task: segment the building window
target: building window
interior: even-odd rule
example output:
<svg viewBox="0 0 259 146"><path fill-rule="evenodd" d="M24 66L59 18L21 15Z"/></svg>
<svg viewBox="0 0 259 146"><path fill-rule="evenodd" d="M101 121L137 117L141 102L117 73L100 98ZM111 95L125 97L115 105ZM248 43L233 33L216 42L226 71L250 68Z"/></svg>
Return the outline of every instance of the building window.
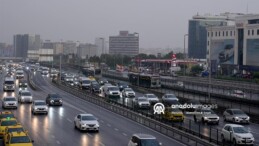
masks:
<svg viewBox="0 0 259 146"><path fill-rule="evenodd" d="M226 31L226 36L228 36L228 31Z"/></svg>
<svg viewBox="0 0 259 146"><path fill-rule="evenodd" d="M219 34L219 38L221 34L220 30L218 36Z"/></svg>
<svg viewBox="0 0 259 146"><path fill-rule="evenodd" d="M210 36L208 31L208 38Z"/></svg>
<svg viewBox="0 0 259 146"><path fill-rule="evenodd" d="M252 37L254 34L254 30L252 30Z"/></svg>
<svg viewBox="0 0 259 146"><path fill-rule="evenodd" d="M217 32L215 32L215 36L217 37Z"/></svg>
<svg viewBox="0 0 259 146"><path fill-rule="evenodd" d="M250 30L248 30L248 37L250 34Z"/></svg>
<svg viewBox="0 0 259 146"><path fill-rule="evenodd" d="M211 37L213 37L213 32L211 32Z"/></svg>
<svg viewBox="0 0 259 146"><path fill-rule="evenodd" d="M235 35L235 30L234 32L234 37Z"/></svg>
<svg viewBox="0 0 259 146"><path fill-rule="evenodd" d="M223 30L223 37L225 35Z"/></svg>
<svg viewBox="0 0 259 146"><path fill-rule="evenodd" d="M208 42L208 47L209 45L209 40Z"/></svg>
<svg viewBox="0 0 259 146"><path fill-rule="evenodd" d="M257 29L257 35L259 35L259 29Z"/></svg>
<svg viewBox="0 0 259 146"><path fill-rule="evenodd" d="M232 36L232 31L230 31L230 36Z"/></svg>

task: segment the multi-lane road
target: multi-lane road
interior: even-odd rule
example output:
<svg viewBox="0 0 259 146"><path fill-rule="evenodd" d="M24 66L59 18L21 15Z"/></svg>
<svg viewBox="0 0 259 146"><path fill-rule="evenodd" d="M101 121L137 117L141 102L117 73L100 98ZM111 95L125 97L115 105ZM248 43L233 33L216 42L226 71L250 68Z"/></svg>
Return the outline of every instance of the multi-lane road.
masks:
<svg viewBox="0 0 259 146"><path fill-rule="evenodd" d="M84 145L91 146L123 146L127 145L133 133L146 133L150 134L154 136L165 146L170 146L172 145L177 146L184 145L184 144L163 135L146 127L129 120L93 104L85 101L53 86L50 82L49 78L43 77L38 73L33 76L33 80L37 87L37 90L28 89L32 92L34 99L41 99L45 100L46 95L49 93L56 93L60 94L63 98L63 106L49 107L49 111L48 115L32 115L30 110L31 106L30 104L19 104L18 109L16 110L12 110L20 123L29 131L31 137L34 141L34 145L45 146L57 146L55 145L70 146ZM100 129L99 133L89 132L81 132L74 128L73 120L75 116L80 113L91 113L95 115L98 119L100 123ZM1 97L5 96L10 94L17 95L17 91L15 92L2 92L2 84L0 84ZM1 77L1 82L3 82L3 77Z"/></svg>

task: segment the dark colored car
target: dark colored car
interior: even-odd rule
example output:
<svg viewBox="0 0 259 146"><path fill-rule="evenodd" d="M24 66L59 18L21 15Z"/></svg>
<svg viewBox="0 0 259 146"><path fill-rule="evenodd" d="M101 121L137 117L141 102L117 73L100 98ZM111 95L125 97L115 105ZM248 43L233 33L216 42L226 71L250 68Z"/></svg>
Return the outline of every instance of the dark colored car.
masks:
<svg viewBox="0 0 259 146"><path fill-rule="evenodd" d="M46 103L49 105L58 105L62 106L63 103L62 98L59 94L48 94L46 98Z"/></svg>
<svg viewBox="0 0 259 146"><path fill-rule="evenodd" d="M22 90L26 90L28 88L28 84L26 80L19 80L19 91Z"/></svg>
<svg viewBox="0 0 259 146"><path fill-rule="evenodd" d="M90 88L91 92L94 93L101 93L100 86L98 82L96 81L91 81Z"/></svg>
<svg viewBox="0 0 259 146"><path fill-rule="evenodd" d="M121 92L124 88L129 88L128 84L124 82L120 82L116 84L117 88L118 86Z"/></svg>
<svg viewBox="0 0 259 146"><path fill-rule="evenodd" d="M109 83L107 79L102 79L104 78L98 80L98 81L101 86L105 84L105 83Z"/></svg>

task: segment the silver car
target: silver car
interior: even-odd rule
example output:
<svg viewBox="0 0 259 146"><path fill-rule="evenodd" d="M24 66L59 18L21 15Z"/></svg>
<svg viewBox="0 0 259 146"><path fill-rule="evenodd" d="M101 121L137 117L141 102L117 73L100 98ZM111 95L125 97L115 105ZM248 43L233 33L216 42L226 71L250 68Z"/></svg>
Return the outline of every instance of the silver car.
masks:
<svg viewBox="0 0 259 146"><path fill-rule="evenodd" d="M223 116L224 121L230 121L234 123L249 123L250 119L250 117L245 113L241 110L239 109L228 109L224 111Z"/></svg>
<svg viewBox="0 0 259 146"><path fill-rule="evenodd" d="M2 103L2 108L5 108L3 109L8 108L16 108L16 110L18 106L16 97L10 96L5 96L4 98L3 96Z"/></svg>
<svg viewBox="0 0 259 146"><path fill-rule="evenodd" d="M144 97L146 97L150 103L150 104L154 104L158 102L159 102L159 100L157 96L153 94L144 94Z"/></svg>
<svg viewBox="0 0 259 146"><path fill-rule="evenodd" d="M219 123L219 117L215 112L210 109L198 109L194 112L196 113L194 116L194 120L195 122L200 121L203 123L213 123L218 125Z"/></svg>
<svg viewBox="0 0 259 146"><path fill-rule="evenodd" d="M93 131L99 132L99 125L100 127L98 120L97 122L97 118L96 118L91 114L78 114L74 119L74 124L75 128L80 129L78 130Z"/></svg>
<svg viewBox="0 0 259 146"><path fill-rule="evenodd" d="M145 108L149 109L150 108L150 104L149 100L145 97L137 97L133 99L134 107L141 108Z"/></svg>
<svg viewBox="0 0 259 146"><path fill-rule="evenodd" d="M31 109L32 114L41 113L49 114L48 113L48 107L45 101L43 100L34 100L32 104Z"/></svg>
<svg viewBox="0 0 259 146"><path fill-rule="evenodd" d="M33 99L31 92L27 90L22 90L19 92L18 101L18 102L22 103L27 102L32 103Z"/></svg>
<svg viewBox="0 0 259 146"><path fill-rule="evenodd" d="M122 96L125 97L135 97L135 92L130 88L124 88L122 91Z"/></svg>

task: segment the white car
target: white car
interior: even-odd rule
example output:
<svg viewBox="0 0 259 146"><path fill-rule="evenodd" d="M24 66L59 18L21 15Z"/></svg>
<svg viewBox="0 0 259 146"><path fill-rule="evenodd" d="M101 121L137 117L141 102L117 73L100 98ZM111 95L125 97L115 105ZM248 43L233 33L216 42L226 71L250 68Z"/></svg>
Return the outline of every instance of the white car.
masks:
<svg viewBox="0 0 259 146"><path fill-rule="evenodd" d="M250 117L245 113L241 110L239 109L228 109L224 111L223 116L224 121L230 121L234 123L246 123L248 124L250 120Z"/></svg>
<svg viewBox="0 0 259 146"><path fill-rule="evenodd" d="M10 96L5 96L4 98L3 96L2 103L2 108L5 108L3 109L8 108L16 108L17 110L18 105L16 97Z"/></svg>
<svg viewBox="0 0 259 146"><path fill-rule="evenodd" d="M32 114L41 113L49 114L48 113L48 107L45 101L43 100L34 100L32 104L31 109Z"/></svg>
<svg viewBox="0 0 259 146"><path fill-rule="evenodd" d="M241 98L246 98L246 96L244 92L240 90L234 90L230 92L229 95L234 97Z"/></svg>
<svg viewBox="0 0 259 146"><path fill-rule="evenodd" d="M219 116L216 114L210 109L198 109L194 112L196 113L194 116L194 120L195 122L200 121L203 123L213 123L218 125L219 123Z"/></svg>
<svg viewBox="0 0 259 146"><path fill-rule="evenodd" d="M150 103L150 104L154 104L158 102L159 102L159 100L157 96L153 94L144 94L143 97L146 97Z"/></svg>
<svg viewBox="0 0 259 146"><path fill-rule="evenodd" d="M78 130L90 131L94 131L99 132L99 125L100 127L98 120L91 114L78 114L74 119L74 124L75 128L80 129Z"/></svg>
<svg viewBox="0 0 259 146"><path fill-rule="evenodd" d="M173 94L164 94L162 97L162 101L172 100L176 100L179 101L179 99Z"/></svg>
<svg viewBox="0 0 259 146"><path fill-rule="evenodd" d="M125 97L135 97L135 91L134 93L133 89L129 88L124 88L122 91L122 96Z"/></svg>
<svg viewBox="0 0 259 146"><path fill-rule="evenodd" d="M18 101L18 102L23 103L24 102L28 102L32 103L33 99L31 92L27 90L22 90L19 92Z"/></svg>
<svg viewBox="0 0 259 146"><path fill-rule="evenodd" d="M239 145L243 144L248 145L253 145L254 141L254 137L253 136L246 128L241 125L233 124L226 124L223 128L221 133L221 137L223 144L225 141L229 141L234 145Z"/></svg>

